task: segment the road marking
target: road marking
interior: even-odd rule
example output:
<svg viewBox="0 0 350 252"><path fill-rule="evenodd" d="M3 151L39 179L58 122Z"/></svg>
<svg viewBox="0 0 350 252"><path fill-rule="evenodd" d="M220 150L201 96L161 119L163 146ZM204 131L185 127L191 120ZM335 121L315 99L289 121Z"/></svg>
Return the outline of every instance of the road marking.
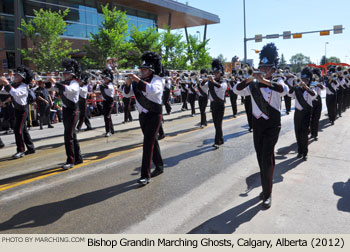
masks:
<svg viewBox="0 0 350 252"><path fill-rule="evenodd" d="M36 181L52 176L65 172L73 170L105 160L112 158L138 150L142 148L142 143L136 144L136 146L126 150L122 150L117 152L108 154L106 157L100 158L97 156L84 160L84 163L77 165L70 169L66 171L59 167L55 168L51 170L40 172L37 173L37 176L32 175L16 180L10 182L2 185L0 185L0 192ZM198 131L203 129L198 127L190 130L187 132L180 133L173 136L167 136L166 139L178 137L191 133ZM235 118L224 119L224 121L231 121L239 118L244 115L240 115ZM214 123L208 123L208 126L204 128L213 127Z"/></svg>

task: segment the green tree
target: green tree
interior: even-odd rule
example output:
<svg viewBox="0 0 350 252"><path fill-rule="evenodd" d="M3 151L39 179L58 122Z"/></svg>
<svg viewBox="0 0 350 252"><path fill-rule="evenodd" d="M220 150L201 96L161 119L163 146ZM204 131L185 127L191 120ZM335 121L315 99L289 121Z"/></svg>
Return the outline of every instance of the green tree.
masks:
<svg viewBox="0 0 350 252"><path fill-rule="evenodd" d="M223 54L221 54L216 58L219 59L219 60L224 66L225 62L227 62L227 58L224 57Z"/></svg>
<svg viewBox="0 0 350 252"><path fill-rule="evenodd" d="M336 63L341 63L340 59L337 57L333 56L329 58L328 57L327 62Z"/></svg>
<svg viewBox="0 0 350 252"><path fill-rule="evenodd" d="M150 27L147 29L143 31L138 30L138 28L133 25L131 29L130 38L129 42L131 43L133 47L131 51L129 51L128 58L128 66L133 67L139 65L140 65L141 57L142 53L146 51L153 51L159 54L161 53L160 37L160 33L157 32L155 26L154 28Z"/></svg>
<svg viewBox="0 0 350 252"><path fill-rule="evenodd" d="M211 58L208 52L208 48L206 47L208 43L209 39L202 42L198 40L198 37L194 35L189 35L189 43L187 49L187 58L190 62L190 65L188 66L188 70L199 70L202 68L210 68Z"/></svg>
<svg viewBox="0 0 350 252"><path fill-rule="evenodd" d="M306 65L311 63L310 57L305 56L301 53L299 53L291 57L290 61L291 65L291 70L294 72L300 72L302 68Z"/></svg>
<svg viewBox="0 0 350 252"><path fill-rule="evenodd" d="M320 65L323 65L327 63L328 62L328 58L327 60L325 56L322 56L321 60Z"/></svg>
<svg viewBox="0 0 350 252"><path fill-rule="evenodd" d="M281 56L280 63L279 67L283 69L287 66L287 63L283 54Z"/></svg>
<svg viewBox="0 0 350 252"><path fill-rule="evenodd" d="M118 65L127 64L128 53L132 49L132 45L127 41L128 31L128 22L126 12L123 12L116 9L116 7L110 10L108 4L104 6L101 6L104 20L98 29L98 32L95 34L90 33L91 38L89 39L89 43L85 47L87 54L83 61L91 67L93 66L95 67L104 68L107 57L116 57Z"/></svg>
<svg viewBox="0 0 350 252"><path fill-rule="evenodd" d="M169 28L167 30L161 33L160 42L162 46L162 63L166 69L186 69L187 67L187 57L185 53L185 48L186 44L183 40L183 38L182 34L176 33L171 33Z"/></svg>
<svg viewBox="0 0 350 252"><path fill-rule="evenodd" d="M38 11L34 10L34 17L27 22L23 18L21 21L21 26L20 30L23 31L24 35L32 41L33 45L31 48L21 50L22 55L24 56L24 60L28 60L34 63L37 69L42 72L48 72L60 68L61 62L64 58L68 57L74 51L71 47L71 43L66 40L64 40L60 37L64 32L67 25L63 18L69 13L69 8L64 11L53 12L50 10L45 10L41 9Z"/></svg>

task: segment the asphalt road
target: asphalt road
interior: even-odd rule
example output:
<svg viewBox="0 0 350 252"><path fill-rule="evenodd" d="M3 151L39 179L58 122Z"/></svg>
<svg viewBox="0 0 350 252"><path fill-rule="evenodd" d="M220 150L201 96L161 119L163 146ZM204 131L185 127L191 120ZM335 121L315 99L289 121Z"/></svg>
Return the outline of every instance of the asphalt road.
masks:
<svg viewBox="0 0 350 252"><path fill-rule="evenodd" d="M0 233L210 233L349 233L350 210L349 151L350 147L349 110L331 128L324 112L321 119L319 141L310 143L308 162L296 159L296 146L293 125L293 113L282 116L282 128L276 150L276 162L272 206L269 210L264 211L258 198L261 189L259 173L251 133L248 132L246 116L240 104L238 118L232 118L232 110L227 103L223 125L225 144L218 150L213 150L214 128L208 106L207 116L210 122L205 129L199 128L200 115L198 108L196 117L190 117L190 111L181 112L179 105L174 105L174 113L165 116L164 129L167 137L159 142L165 165L165 172L152 180L151 184L140 188L136 182L139 177L142 151L142 135L137 118L137 113L133 112L134 122L121 125L122 115L113 115L116 133L108 139L104 137L103 117L92 119L93 131L79 133L78 136L85 162L68 171L63 171L60 167L65 161L62 124L56 124L54 129L32 129L30 133L37 149L36 153L14 161L10 157L15 152L14 135L1 136L7 146L0 153Z"/></svg>

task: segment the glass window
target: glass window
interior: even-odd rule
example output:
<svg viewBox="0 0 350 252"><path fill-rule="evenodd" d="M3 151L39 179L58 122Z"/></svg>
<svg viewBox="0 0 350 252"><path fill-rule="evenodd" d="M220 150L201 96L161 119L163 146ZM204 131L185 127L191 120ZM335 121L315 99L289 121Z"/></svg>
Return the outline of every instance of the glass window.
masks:
<svg viewBox="0 0 350 252"><path fill-rule="evenodd" d="M4 33L5 45L5 49L8 50L15 50L15 44L14 37L14 33Z"/></svg>
<svg viewBox="0 0 350 252"><path fill-rule="evenodd" d="M66 28L66 32L64 32L63 36L76 37L86 38L88 37L87 32L87 27L86 25L70 23L68 21L68 26Z"/></svg>
<svg viewBox="0 0 350 252"><path fill-rule="evenodd" d="M14 14L14 0L1 0L0 3L0 13L13 14Z"/></svg>
<svg viewBox="0 0 350 252"><path fill-rule="evenodd" d="M1 16L0 14L0 31L7 31L14 32L14 16Z"/></svg>

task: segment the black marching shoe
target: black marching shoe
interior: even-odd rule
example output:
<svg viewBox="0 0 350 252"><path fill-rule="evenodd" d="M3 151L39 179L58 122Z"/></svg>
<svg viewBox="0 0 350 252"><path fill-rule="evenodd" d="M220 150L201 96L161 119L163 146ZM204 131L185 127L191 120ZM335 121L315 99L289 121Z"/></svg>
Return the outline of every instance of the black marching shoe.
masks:
<svg viewBox="0 0 350 252"><path fill-rule="evenodd" d="M216 148L214 149L219 149L219 145L218 144L213 144L212 147Z"/></svg>
<svg viewBox="0 0 350 252"><path fill-rule="evenodd" d="M27 150L25 153L25 155L34 154L36 152L35 149L31 149L33 150Z"/></svg>
<svg viewBox="0 0 350 252"><path fill-rule="evenodd" d="M12 156L14 159L18 159L24 157L25 155L25 153L23 152L19 152L17 153Z"/></svg>
<svg viewBox="0 0 350 252"><path fill-rule="evenodd" d="M54 126L50 125L48 125L48 128L54 128Z"/></svg>
<svg viewBox="0 0 350 252"><path fill-rule="evenodd" d="M94 129L90 127L88 128L86 128L85 131L89 131Z"/></svg>
<svg viewBox="0 0 350 252"><path fill-rule="evenodd" d="M262 204L263 208L268 209L271 207L271 200L272 202L271 196L269 197L268 198L264 200Z"/></svg>
<svg viewBox="0 0 350 252"><path fill-rule="evenodd" d="M80 159L76 161L75 160L74 165L82 164L83 163L83 159Z"/></svg>
<svg viewBox="0 0 350 252"><path fill-rule="evenodd" d="M164 171L164 169L159 167L158 167L151 173L151 177L155 177L163 173Z"/></svg>
<svg viewBox="0 0 350 252"><path fill-rule="evenodd" d="M62 169L67 170L72 168L75 166L72 164L67 163L63 165L62 168Z"/></svg>
<svg viewBox="0 0 350 252"><path fill-rule="evenodd" d="M113 134L110 132L109 132L105 134L105 137L109 137Z"/></svg>
<svg viewBox="0 0 350 252"><path fill-rule="evenodd" d="M3 148L5 145L0 138L0 148Z"/></svg>
<svg viewBox="0 0 350 252"><path fill-rule="evenodd" d="M137 182L142 186L144 186L148 184L149 182L150 184L151 179L149 178L140 178Z"/></svg>
<svg viewBox="0 0 350 252"><path fill-rule="evenodd" d="M252 128L250 126L248 130L250 132L252 132Z"/></svg>
<svg viewBox="0 0 350 252"><path fill-rule="evenodd" d="M307 161L307 154L304 154L303 156L303 160L306 161Z"/></svg>
<svg viewBox="0 0 350 252"><path fill-rule="evenodd" d="M263 192L262 191L259 195L259 199L262 200L263 200L264 196Z"/></svg>
<svg viewBox="0 0 350 252"><path fill-rule="evenodd" d="M165 134L161 135L159 135L158 138L158 140L161 140L165 138Z"/></svg>
<svg viewBox="0 0 350 252"><path fill-rule="evenodd" d="M297 158L302 158L303 155L300 153L298 153Z"/></svg>

